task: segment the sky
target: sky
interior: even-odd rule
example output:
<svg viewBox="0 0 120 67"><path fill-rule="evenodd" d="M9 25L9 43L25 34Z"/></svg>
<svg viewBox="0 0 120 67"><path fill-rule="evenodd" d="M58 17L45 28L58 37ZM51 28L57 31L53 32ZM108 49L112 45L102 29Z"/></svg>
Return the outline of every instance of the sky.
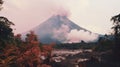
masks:
<svg viewBox="0 0 120 67"><path fill-rule="evenodd" d="M120 0L4 0L3 8L0 12L0 15L6 17L16 25L14 26L13 27L14 31L17 35L17 33L22 33L27 31L37 26L42 23L46 20L53 15L55 15L60 14L65 15L71 20L75 23L82 27L87 29L95 33L103 34L107 34L111 33L112 22L110 20L111 17L120 13Z"/></svg>

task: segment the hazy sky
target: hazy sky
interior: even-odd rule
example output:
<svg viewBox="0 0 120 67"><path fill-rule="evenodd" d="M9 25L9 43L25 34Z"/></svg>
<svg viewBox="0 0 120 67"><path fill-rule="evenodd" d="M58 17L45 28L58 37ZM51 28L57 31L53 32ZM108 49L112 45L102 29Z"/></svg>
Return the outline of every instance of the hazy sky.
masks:
<svg viewBox="0 0 120 67"><path fill-rule="evenodd" d="M120 0L4 0L4 2L3 7L4 7L0 13L1 16L5 16L6 17L14 23L15 23L16 26L13 27L17 30L15 30L15 33L21 33L29 30L40 24L44 21L48 19L50 16L58 14L63 14L68 16L68 18L80 26L89 30L95 33L105 34L106 33L110 33L111 29L112 23L110 20L111 17L120 13Z"/></svg>

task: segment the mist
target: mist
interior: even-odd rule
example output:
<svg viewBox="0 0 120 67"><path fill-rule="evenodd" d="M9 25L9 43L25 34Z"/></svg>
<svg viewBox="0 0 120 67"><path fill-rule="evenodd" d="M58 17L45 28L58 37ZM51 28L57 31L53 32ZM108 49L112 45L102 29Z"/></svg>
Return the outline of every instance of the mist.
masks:
<svg viewBox="0 0 120 67"><path fill-rule="evenodd" d="M79 31L75 29L76 30L71 30L70 34L69 32L68 35L67 39L69 43L74 43L83 41L86 42L93 42L97 40L98 38L98 34L92 33L87 31L81 30L79 30Z"/></svg>
<svg viewBox="0 0 120 67"><path fill-rule="evenodd" d="M69 26L63 24L59 29L54 29L53 39L54 38L58 40L63 43L78 43L82 41L87 42L93 42L97 40L99 36L99 35L88 31L82 30L78 30L76 29L70 30Z"/></svg>
<svg viewBox="0 0 120 67"><path fill-rule="evenodd" d="M70 30L70 28L66 25L62 24L60 28L58 29L54 29L53 34L53 38L59 40L61 42L65 42L68 35L68 33Z"/></svg>

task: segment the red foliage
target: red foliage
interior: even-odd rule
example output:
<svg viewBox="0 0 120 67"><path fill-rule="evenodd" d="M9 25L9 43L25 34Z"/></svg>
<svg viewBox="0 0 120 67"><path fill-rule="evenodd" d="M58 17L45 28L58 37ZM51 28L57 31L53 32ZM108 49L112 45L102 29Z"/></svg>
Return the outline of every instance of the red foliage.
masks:
<svg viewBox="0 0 120 67"><path fill-rule="evenodd" d="M31 33L27 34L26 42L31 43L37 43L33 41L37 41L37 36L33 33L35 32L31 31L29 32Z"/></svg>
<svg viewBox="0 0 120 67"><path fill-rule="evenodd" d="M38 65L39 64L41 63L40 57L41 53L39 46L35 46L31 47L31 48L26 50L25 52L21 53L17 61L18 61L18 65L20 63L24 63L22 65L25 63L29 65L31 67L35 67L33 66L35 61Z"/></svg>
<svg viewBox="0 0 120 67"><path fill-rule="evenodd" d="M17 34L15 37L15 38L20 39L21 39L21 34Z"/></svg>
<svg viewBox="0 0 120 67"><path fill-rule="evenodd" d="M28 67L50 67L52 66L41 63L44 61L41 59L41 56L46 56L44 57L51 56L51 52L53 49L54 44L47 45L43 45L41 50L39 46L40 44L37 39L37 37L34 33L34 32L31 31L30 34L27 35L26 42L23 42L21 39L21 34L17 34L15 37L15 41L17 41L17 44L21 45L19 47L15 45L12 45L8 44L5 49L4 47L4 49L3 51L4 51L2 55L0 55L1 56L5 56L5 59L2 59L0 56L0 63L3 63L2 64L2 65L0 64L1 65L0 66L7 67L8 67L9 63L13 62L12 61L17 63L17 66L20 67L26 67L24 66L28 65ZM3 62L4 60L4 64Z"/></svg>

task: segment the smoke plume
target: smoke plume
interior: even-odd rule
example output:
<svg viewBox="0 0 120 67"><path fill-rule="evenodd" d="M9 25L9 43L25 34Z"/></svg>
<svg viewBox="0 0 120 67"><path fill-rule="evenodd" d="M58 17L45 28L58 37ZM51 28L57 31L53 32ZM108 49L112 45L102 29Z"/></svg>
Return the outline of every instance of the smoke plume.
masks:
<svg viewBox="0 0 120 67"><path fill-rule="evenodd" d="M70 34L69 32L68 35L67 40L69 43L74 42L82 42L80 41L91 42L97 40L98 36L97 34L86 31L82 30L79 31L75 29L76 30L71 30Z"/></svg>
<svg viewBox="0 0 120 67"><path fill-rule="evenodd" d="M54 38L58 40L63 43L77 43L83 41L88 42L92 42L98 39L98 35L94 33L88 32L89 31L79 30L79 31L76 29L70 30L69 26L63 24L59 29L54 29L53 39Z"/></svg>
<svg viewBox="0 0 120 67"><path fill-rule="evenodd" d="M62 26L58 29L54 29L53 34L53 38L54 38L60 41L61 42L67 41L66 40L66 39L68 35L69 30L70 30L68 26L63 24L64 25L60 25Z"/></svg>
<svg viewBox="0 0 120 67"><path fill-rule="evenodd" d="M63 8L61 5L61 7L57 7L57 10L55 7L55 11L56 10L54 15L58 15L68 17L70 17L70 13L71 14L69 10L67 8Z"/></svg>

